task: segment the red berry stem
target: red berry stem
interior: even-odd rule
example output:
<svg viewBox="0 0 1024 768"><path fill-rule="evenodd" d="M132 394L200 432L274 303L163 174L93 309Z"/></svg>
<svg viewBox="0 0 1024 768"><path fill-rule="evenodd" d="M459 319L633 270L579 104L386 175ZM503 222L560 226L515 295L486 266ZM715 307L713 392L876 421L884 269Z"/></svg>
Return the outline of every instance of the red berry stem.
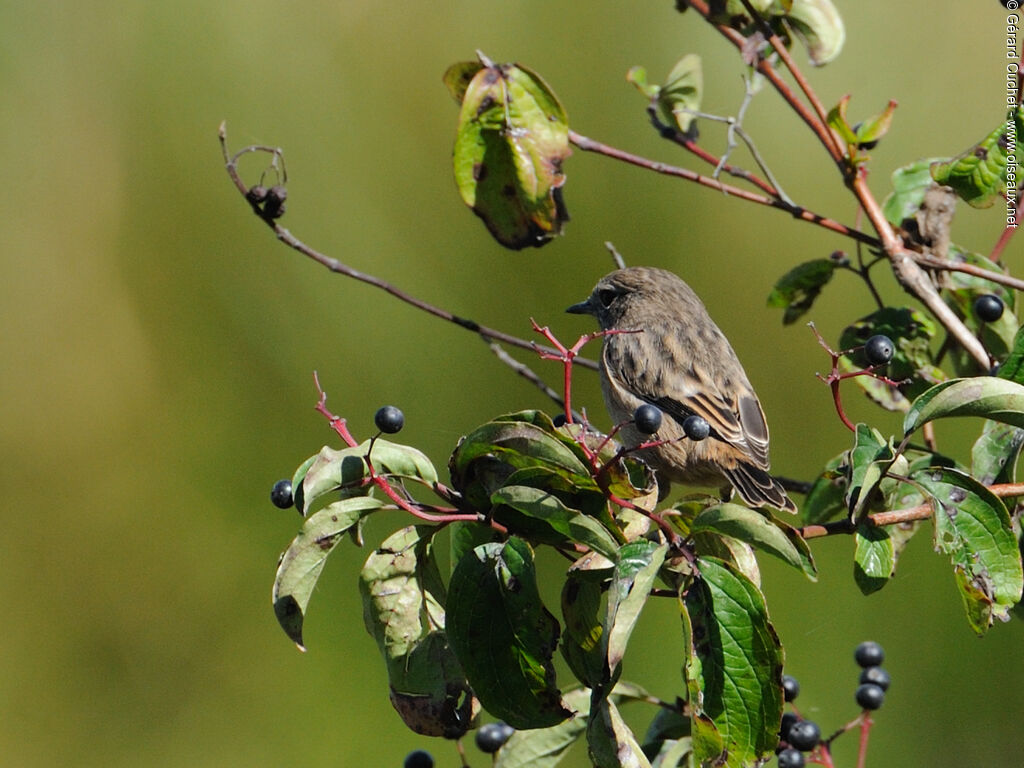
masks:
<svg viewBox="0 0 1024 768"><path fill-rule="evenodd" d="M314 371L313 375L315 385L319 395L319 400L314 409L321 413L328 421L330 426L345 442L350 447L356 447L358 444L349 432L345 419L337 416L326 409L326 402L327 396L320 384L317 371Z"/></svg>

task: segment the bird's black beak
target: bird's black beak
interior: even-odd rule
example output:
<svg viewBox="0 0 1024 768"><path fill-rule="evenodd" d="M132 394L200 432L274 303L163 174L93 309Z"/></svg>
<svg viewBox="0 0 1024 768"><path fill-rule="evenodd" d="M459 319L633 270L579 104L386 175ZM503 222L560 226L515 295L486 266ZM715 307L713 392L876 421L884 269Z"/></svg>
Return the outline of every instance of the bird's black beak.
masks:
<svg viewBox="0 0 1024 768"><path fill-rule="evenodd" d="M569 307L565 310L567 313L580 314L594 314L593 307L590 297L586 301L580 302Z"/></svg>

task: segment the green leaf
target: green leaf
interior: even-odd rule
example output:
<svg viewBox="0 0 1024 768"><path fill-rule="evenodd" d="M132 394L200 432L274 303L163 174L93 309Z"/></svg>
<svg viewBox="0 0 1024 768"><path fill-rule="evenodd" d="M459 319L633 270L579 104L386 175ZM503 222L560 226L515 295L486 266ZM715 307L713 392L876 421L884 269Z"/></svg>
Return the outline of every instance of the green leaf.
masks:
<svg viewBox="0 0 1024 768"><path fill-rule="evenodd" d="M1024 328L1020 328L1016 333L1009 356L1002 364L996 374L999 378L1009 380L1024 385Z"/></svg>
<svg viewBox="0 0 1024 768"><path fill-rule="evenodd" d="M693 752L692 741L690 737L684 737L677 740L666 740L660 743L660 747L651 762L652 768L685 768L690 765L690 757Z"/></svg>
<svg viewBox="0 0 1024 768"><path fill-rule="evenodd" d="M855 152L858 139L856 133L850 125L846 115L850 96L848 93L829 111L826 117L826 121L829 126L838 133L840 137L844 140L851 155Z"/></svg>
<svg viewBox="0 0 1024 768"><path fill-rule="evenodd" d="M696 658L686 665L688 688L697 691L696 699L691 695L690 706L695 715L691 723L696 765L713 764L739 768L768 758L778 742L778 730L783 708L781 684L783 657L778 638L769 620L763 596L754 584L726 563L714 558L699 558L699 575L685 595L684 628L692 631L692 643ZM722 738L721 748L715 749L715 731ZM710 718L712 731L702 717Z"/></svg>
<svg viewBox="0 0 1024 768"><path fill-rule="evenodd" d="M937 183L952 187L959 197L973 207L983 208L991 206L996 198L1006 194L1008 165L1007 144L1008 123L1004 120L983 140L960 155L948 161L936 161L930 166L931 176ZM1020 107L1015 114L1015 136L1024 133Z"/></svg>
<svg viewBox="0 0 1024 768"><path fill-rule="evenodd" d="M560 233L568 216L561 199L561 188L566 180L561 166L570 153L566 113L555 95L539 76L521 65L483 63L467 83L473 64L465 61L449 69L444 81L452 94L462 98L453 158L455 178L463 200L483 221L498 242L511 249L544 245Z"/></svg>
<svg viewBox="0 0 1024 768"><path fill-rule="evenodd" d="M580 688L566 692L564 698L567 707L576 712L575 716L559 724L546 728L523 730L517 730L498 752L493 768L552 768L560 762L569 748L586 732L590 706L590 689Z"/></svg>
<svg viewBox="0 0 1024 768"><path fill-rule="evenodd" d="M591 709L587 724L587 739L591 761L596 768L650 768L650 764L634 735L622 718L614 702L595 691L592 697Z"/></svg>
<svg viewBox="0 0 1024 768"><path fill-rule="evenodd" d="M867 514L874 500L873 496L895 456L891 441L886 441L878 431L864 424L857 424L854 447L850 450L850 481L846 499L851 518L857 520Z"/></svg>
<svg viewBox="0 0 1024 768"><path fill-rule="evenodd" d="M1001 500L973 477L949 468L930 468L914 473L910 478L921 486L931 499L934 508L935 548L951 556L970 624L981 635L996 618L1008 620L1010 608L1020 600L1024 581L1020 552L1007 510Z"/></svg>
<svg viewBox="0 0 1024 768"><path fill-rule="evenodd" d="M887 584L895 569L896 557L893 541L885 528L862 523L856 528L855 537L854 578L857 585L865 595L875 592Z"/></svg>
<svg viewBox="0 0 1024 768"><path fill-rule="evenodd" d="M986 418L1019 427L1024 427L1024 386L1000 377L979 377L948 380L929 389L914 401L904 420L904 433L908 435L928 422L941 418L964 416L974 416Z"/></svg>
<svg viewBox="0 0 1024 768"><path fill-rule="evenodd" d="M588 687L593 688L610 679L607 658L605 635L606 604L604 599L605 585L612 571L612 565L606 560L591 554L582 557L569 569L561 594L562 613L565 629L561 639L562 653L574 675Z"/></svg>
<svg viewBox="0 0 1024 768"><path fill-rule="evenodd" d="M361 482L368 474L365 457L372 450L371 460L378 474L408 479L432 486L437 480L437 473L429 459L417 449L378 438L365 441L357 446L338 450L325 446L313 459L304 464L306 468L300 484L293 483L294 488L301 488L301 512L307 514L317 500L342 488L342 495L366 495L367 489L361 486ZM300 495L296 493L296 504L300 504Z"/></svg>
<svg viewBox="0 0 1024 768"><path fill-rule="evenodd" d="M1024 429L995 421L987 420L984 425L982 433L973 445L972 452L972 475L983 485L989 485L1015 482L1015 471L1024 441Z"/></svg>
<svg viewBox="0 0 1024 768"><path fill-rule="evenodd" d="M484 65L478 61L468 61L454 64L444 73L443 82L456 103L461 105L465 97L466 92L471 82Z"/></svg>
<svg viewBox="0 0 1024 768"><path fill-rule="evenodd" d="M420 734L458 739L473 725L479 706L445 635L444 588L432 552L431 537L436 530L433 526L409 526L394 533L368 558L360 574L360 587L366 629L376 641L387 667L392 703L408 727Z"/></svg>
<svg viewBox="0 0 1024 768"><path fill-rule="evenodd" d="M642 743L645 753L650 754L658 750L661 744L668 741L672 741L688 737L690 732L690 719L681 712L674 709L659 708L653 718L644 736Z"/></svg>
<svg viewBox="0 0 1024 768"><path fill-rule="evenodd" d="M816 66L822 66L834 60L840 53L845 41L845 27L841 17L831 0L793 0L791 8L785 17L797 36L806 46L811 63Z"/></svg>
<svg viewBox="0 0 1024 768"><path fill-rule="evenodd" d="M765 511L758 511L736 504L724 503L706 509L697 516L692 525L692 532L710 531L735 538L767 553L800 570L812 581L816 581L816 569L809 548L797 531Z"/></svg>
<svg viewBox="0 0 1024 768"><path fill-rule="evenodd" d="M559 628L557 620L543 605L538 591L532 550L523 540L513 537L504 543L490 543L476 547L459 561L452 573L447 606L449 640L478 697L488 711L517 729L552 726L571 716L556 685L553 655L558 643Z"/></svg>
<svg viewBox="0 0 1024 768"><path fill-rule="evenodd" d="M785 308L783 323L788 325L796 321L808 311L824 286L830 281L839 263L831 259L816 259L796 266L778 280L768 298L768 306Z"/></svg>
<svg viewBox="0 0 1024 768"><path fill-rule="evenodd" d="M327 558L347 531L357 525L360 519L383 506L383 501L364 496L340 500L318 511L306 520L301 530L283 554L279 563L272 592L274 610L280 625L301 650L305 650L302 635L305 614L313 591L320 576Z"/></svg>
<svg viewBox="0 0 1024 768"><path fill-rule="evenodd" d="M866 119L856 127L855 132L860 145L868 144L880 140L888 131L891 125L895 109L898 105L896 101L890 100L885 110L881 113Z"/></svg>
<svg viewBox="0 0 1024 768"><path fill-rule="evenodd" d="M294 474L292 479L293 497L294 505L296 509L301 516L305 516L306 512L306 507L304 501L303 485L304 479L311 465L316 461L317 456L315 455L305 460L297 469Z"/></svg>
<svg viewBox="0 0 1024 768"><path fill-rule="evenodd" d="M647 71L643 66L635 65L629 69L626 76L626 80L632 84L645 96L649 99L653 99L658 95L660 88L649 83Z"/></svg>
<svg viewBox="0 0 1024 768"><path fill-rule="evenodd" d="M665 121L676 126L683 134L690 134L696 119L695 112L700 110L703 89L702 65L700 56L696 54L687 54L678 61L669 74L664 84L658 89L657 96L658 107Z"/></svg>
<svg viewBox="0 0 1024 768"><path fill-rule="evenodd" d="M830 459L814 482L801 508L802 519L805 524L822 524L847 513L846 492L849 483L848 470L848 452L844 452Z"/></svg>
<svg viewBox="0 0 1024 768"><path fill-rule="evenodd" d="M893 190L883 202L883 212L887 221L896 226L900 226L904 220L911 218L916 214L924 200L925 194L933 183L930 170L931 165L937 161L936 157L919 160L895 170L891 177Z"/></svg>
<svg viewBox="0 0 1024 768"><path fill-rule="evenodd" d="M506 485L492 494L491 501L495 507L506 506L539 523L546 531L556 534L553 538L548 535L546 543L579 543L614 560L619 545L612 535L598 521L564 505L557 497L542 489L516 485ZM504 524L508 518L499 511L495 516ZM534 528L532 533L537 534L538 530ZM516 530L520 530L520 526L516 525Z"/></svg>
<svg viewBox="0 0 1024 768"><path fill-rule="evenodd" d="M613 677L625 653L629 639L667 553L668 544L658 545L651 541L640 540L623 545L619 551L609 592L605 637L607 641L607 663Z"/></svg>

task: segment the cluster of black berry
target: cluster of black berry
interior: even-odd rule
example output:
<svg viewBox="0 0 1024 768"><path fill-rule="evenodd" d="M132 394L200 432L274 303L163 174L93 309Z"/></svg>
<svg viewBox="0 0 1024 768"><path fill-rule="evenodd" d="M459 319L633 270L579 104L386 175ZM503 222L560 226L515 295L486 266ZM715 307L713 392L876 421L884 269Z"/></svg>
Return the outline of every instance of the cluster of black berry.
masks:
<svg viewBox="0 0 1024 768"><path fill-rule="evenodd" d="M286 209L285 202L287 195L287 189L282 185L275 185L269 188L260 184L250 187L246 194L247 200L253 205L257 207L264 218L274 219L279 218L284 214Z"/></svg>
<svg viewBox="0 0 1024 768"><path fill-rule="evenodd" d="M514 728L501 721L483 725L476 731L475 742L478 749L487 754L494 754L507 742L515 732ZM403 768L433 768L435 763L432 755L425 750L419 749L411 752L405 757Z"/></svg>
<svg viewBox="0 0 1024 768"><path fill-rule="evenodd" d="M890 674L880 665L884 659L884 649L875 641L866 641L857 646L854 653L855 662L862 668L855 696L858 705L865 711L875 710L881 707L890 682ZM777 752L778 768L803 768L806 762L805 753L814 750L821 741L820 727L814 722L803 718L791 711L783 713L780 730L780 743ZM796 699L800 690L799 682L791 676L784 675L782 681L784 700L789 703Z"/></svg>
<svg viewBox="0 0 1024 768"><path fill-rule="evenodd" d="M805 764L804 753L813 750L820 742L821 734L819 726L813 721L801 718L793 712L789 711L783 714L780 730L780 743L777 755L779 768L802 768ZM782 682L785 702L793 702L797 697L800 690L798 681L790 675L784 675Z"/></svg>
<svg viewBox="0 0 1024 768"><path fill-rule="evenodd" d="M862 669L859 679L859 684L855 696L857 703L865 710L875 710L881 707L884 702L885 693L890 683L890 674L880 665L884 659L884 651L878 643L873 641L867 641L858 645L855 651L855 661Z"/></svg>
<svg viewBox="0 0 1024 768"><path fill-rule="evenodd" d="M394 406L387 405L382 407L375 413L374 420L376 427L381 433L394 434L400 431L404 426L404 415L401 410ZM270 495L272 503L278 508L287 509L293 506L294 502L292 482L286 478L275 482Z"/></svg>

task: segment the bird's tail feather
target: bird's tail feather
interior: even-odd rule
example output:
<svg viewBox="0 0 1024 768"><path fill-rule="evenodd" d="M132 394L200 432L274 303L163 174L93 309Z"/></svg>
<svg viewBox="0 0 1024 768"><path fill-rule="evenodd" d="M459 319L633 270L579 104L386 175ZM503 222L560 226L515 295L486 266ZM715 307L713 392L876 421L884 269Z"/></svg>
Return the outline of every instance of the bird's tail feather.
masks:
<svg viewBox="0 0 1024 768"><path fill-rule="evenodd" d="M794 513L797 511L794 503L787 495L785 490L779 481L769 475L765 470L748 463L741 463L732 468L722 468L723 473L745 502L752 506L768 506Z"/></svg>

